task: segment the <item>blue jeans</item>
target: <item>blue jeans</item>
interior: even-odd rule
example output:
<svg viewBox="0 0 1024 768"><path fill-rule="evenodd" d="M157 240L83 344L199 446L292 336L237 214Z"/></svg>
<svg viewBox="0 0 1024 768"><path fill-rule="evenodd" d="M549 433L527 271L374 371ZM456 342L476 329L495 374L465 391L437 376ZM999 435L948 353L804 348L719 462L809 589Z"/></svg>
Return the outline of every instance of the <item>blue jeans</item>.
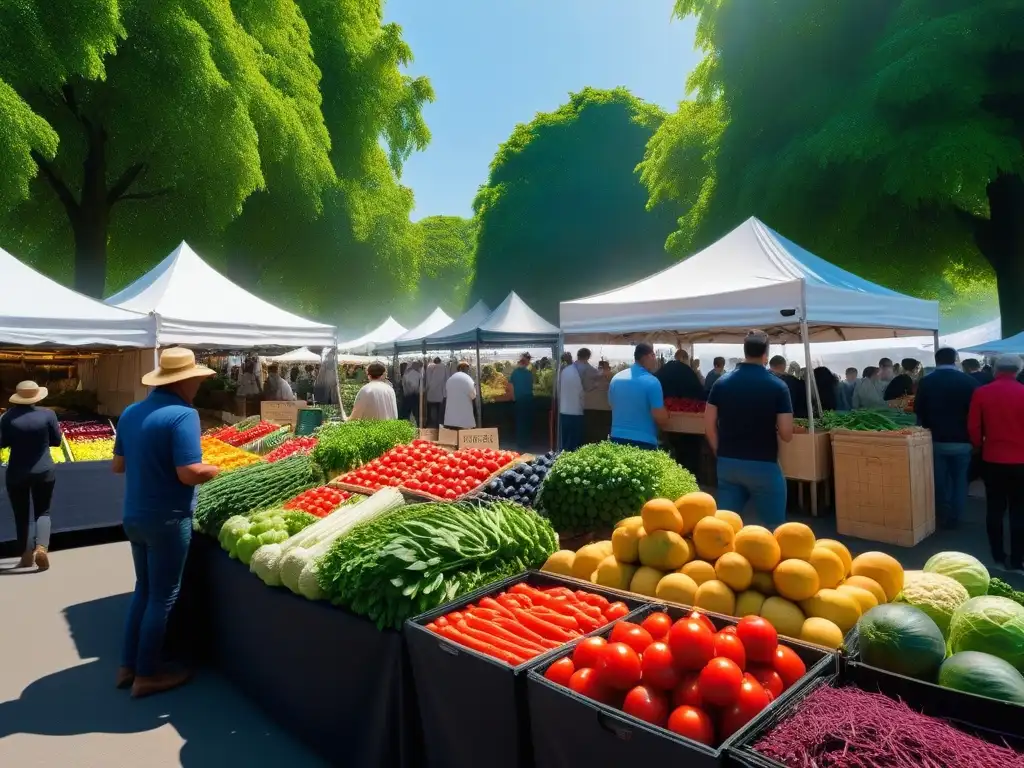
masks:
<svg viewBox="0 0 1024 768"><path fill-rule="evenodd" d="M521 453L526 452L530 447L532 427L533 407L533 398L524 400L516 400L514 405L516 424L516 436L517 450Z"/></svg>
<svg viewBox="0 0 1024 768"><path fill-rule="evenodd" d="M741 515L749 500L753 500L760 523L770 529L785 522L786 517L787 487L780 466L773 462L745 460L719 457L717 461L717 472L718 486L717 505L719 509L729 510Z"/></svg>
<svg viewBox="0 0 1024 768"><path fill-rule="evenodd" d="M123 666L133 670L138 677L152 676L158 671L169 614L178 596L184 567L191 539L192 520L190 516L178 519L162 520L125 520L124 528L130 542L136 575L136 583L126 622L122 661Z"/></svg>
<svg viewBox="0 0 1024 768"><path fill-rule="evenodd" d="M578 449L583 444L584 434L584 416L580 415L560 414L561 430L561 449L568 451L572 451Z"/></svg>
<svg viewBox="0 0 1024 768"><path fill-rule="evenodd" d="M934 476L937 522L946 525L954 525L963 518L967 503L968 487L968 478L971 464L972 446L968 443L947 443L935 442L933 446Z"/></svg>

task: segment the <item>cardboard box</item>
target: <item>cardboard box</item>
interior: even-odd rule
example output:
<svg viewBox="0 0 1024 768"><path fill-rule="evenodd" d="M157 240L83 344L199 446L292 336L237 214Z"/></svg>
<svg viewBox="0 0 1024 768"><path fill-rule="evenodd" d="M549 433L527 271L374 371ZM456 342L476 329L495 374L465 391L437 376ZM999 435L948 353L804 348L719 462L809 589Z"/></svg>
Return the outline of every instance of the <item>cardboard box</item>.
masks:
<svg viewBox="0 0 1024 768"><path fill-rule="evenodd" d="M442 445L452 446L458 449L467 448L489 448L499 450L499 437L497 428L488 428L453 430L442 427L437 430L437 442Z"/></svg>
<svg viewBox="0 0 1024 768"><path fill-rule="evenodd" d="M278 424L283 425L295 426L299 407L306 404L296 401L263 401L260 405L260 414L262 419L268 421Z"/></svg>
<svg viewBox="0 0 1024 768"><path fill-rule="evenodd" d="M901 546L913 546L935 531L935 502L931 434L926 430L917 430L909 434L836 430L831 433L835 476L837 529L838 533Z"/></svg>
<svg viewBox="0 0 1024 768"><path fill-rule="evenodd" d="M703 413L676 412L669 412L669 423L664 427L663 431L669 432L705 435L705 417Z"/></svg>
<svg viewBox="0 0 1024 768"><path fill-rule="evenodd" d="M794 433L792 441L788 443L779 440L779 463L786 478L804 481L820 481L828 479L832 474L832 463L831 440L828 432L816 432L813 436L809 433Z"/></svg>

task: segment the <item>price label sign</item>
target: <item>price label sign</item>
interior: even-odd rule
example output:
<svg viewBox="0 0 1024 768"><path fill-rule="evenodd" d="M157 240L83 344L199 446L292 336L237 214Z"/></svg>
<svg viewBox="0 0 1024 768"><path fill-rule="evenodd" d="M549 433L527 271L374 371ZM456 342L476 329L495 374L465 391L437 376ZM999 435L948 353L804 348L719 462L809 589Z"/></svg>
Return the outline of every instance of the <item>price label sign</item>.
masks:
<svg viewBox="0 0 1024 768"><path fill-rule="evenodd" d="M490 448L495 450L499 450L499 437L497 428L483 428L481 429L467 429L458 431L458 448Z"/></svg>
<svg viewBox="0 0 1024 768"><path fill-rule="evenodd" d="M298 411L298 404L294 401L263 401L260 405L261 419L283 425L290 425L294 427L296 423Z"/></svg>

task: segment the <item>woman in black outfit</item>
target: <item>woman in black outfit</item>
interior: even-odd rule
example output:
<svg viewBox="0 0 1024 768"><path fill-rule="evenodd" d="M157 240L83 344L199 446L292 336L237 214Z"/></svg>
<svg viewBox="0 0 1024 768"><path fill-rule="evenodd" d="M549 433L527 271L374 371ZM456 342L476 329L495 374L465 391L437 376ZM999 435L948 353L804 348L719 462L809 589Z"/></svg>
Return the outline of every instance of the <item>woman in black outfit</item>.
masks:
<svg viewBox="0 0 1024 768"><path fill-rule="evenodd" d="M0 417L0 446L11 449L6 474L6 487L15 518L18 544L23 555L17 567L26 568L35 564L40 572L49 568L48 551L51 526L49 510L55 482L54 464L49 448L61 446L61 434L56 416L52 411L34 406L48 395L48 390L29 380L17 385L16 394L10 397L11 408ZM35 542L29 542L30 508L34 507L36 526Z"/></svg>

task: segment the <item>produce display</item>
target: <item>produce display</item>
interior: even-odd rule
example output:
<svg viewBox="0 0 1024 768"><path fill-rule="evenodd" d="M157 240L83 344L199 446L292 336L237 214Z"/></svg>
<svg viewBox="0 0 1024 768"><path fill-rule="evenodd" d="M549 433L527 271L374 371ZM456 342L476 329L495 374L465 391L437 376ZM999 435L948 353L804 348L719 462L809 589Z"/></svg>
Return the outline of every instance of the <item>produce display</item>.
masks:
<svg viewBox="0 0 1024 768"><path fill-rule="evenodd" d="M115 441L113 437L89 439L79 438L67 440L73 462L79 462L112 460L114 456L114 445Z"/></svg>
<svg viewBox="0 0 1024 768"><path fill-rule="evenodd" d="M85 440L110 439L114 438L114 431L109 422L104 420L71 416L59 416L59 422L62 433L69 441L76 440Z"/></svg>
<svg viewBox="0 0 1024 768"><path fill-rule="evenodd" d="M988 594L1008 598L1019 604L1024 605L1024 592L1016 590L1009 584L1002 580L997 578L992 578L989 583Z"/></svg>
<svg viewBox="0 0 1024 768"><path fill-rule="evenodd" d="M237 515L228 519L222 527L218 539L221 546L234 559L238 559L248 565L252 556L259 547L265 544L284 541L315 522L317 518L307 512L272 509L246 516Z"/></svg>
<svg viewBox="0 0 1024 768"><path fill-rule="evenodd" d="M926 572L939 574L952 578L962 585L970 597L976 597L987 594L990 582L990 575L987 569L977 558L964 553L952 551L938 553L929 558L923 569Z"/></svg>
<svg viewBox="0 0 1024 768"><path fill-rule="evenodd" d="M1024 756L1006 746L994 744L960 730L946 721L919 713L903 702L879 693L866 691L852 686L838 687L824 685L817 688L795 707L791 713L754 743L755 752L793 768L917 768L922 765L946 768L1024 768Z"/></svg>
<svg viewBox="0 0 1024 768"><path fill-rule="evenodd" d="M515 666L627 615L630 609L622 602L612 603L602 596L582 590L573 591L565 587L536 588L525 583L518 583L504 591L444 615L427 624L426 628L453 642Z"/></svg>
<svg viewBox="0 0 1024 768"><path fill-rule="evenodd" d="M705 412L706 408L706 401L682 397L665 397L664 402L665 408L670 412L696 413L701 414Z"/></svg>
<svg viewBox="0 0 1024 768"><path fill-rule="evenodd" d="M550 451L544 455L512 467L490 481L485 488L480 497L491 499L503 499L516 502L528 507L533 507L541 485L560 452Z"/></svg>
<svg viewBox="0 0 1024 768"><path fill-rule="evenodd" d="M779 644L776 630L761 617L748 617L717 632L714 624L698 610L674 622L666 613L651 613L640 625L625 620L615 624L607 638L601 636L589 637L576 645L571 655L557 661L545 669L545 677L584 696L618 708L638 719L714 748L753 719L775 699L804 676L807 670L801 657L788 646Z"/></svg>
<svg viewBox="0 0 1024 768"><path fill-rule="evenodd" d="M864 612L879 604L893 601L904 589L904 572L897 560L881 552L866 552L855 558L840 541L817 538L807 524L787 522L772 530L744 523L737 513L718 509L713 496L696 490L675 500L655 498L642 505L639 514L618 521L610 539L582 546L578 551L562 550L551 556L542 569L659 599L734 617L757 615L767 620L780 634L830 648L838 648Z"/></svg>
<svg viewBox="0 0 1024 768"><path fill-rule="evenodd" d="M52 447L49 449L51 458L54 463L62 463L66 461L63 450L59 447ZM5 465L8 463L10 455L10 448L6 447L1 449L0 450L0 465Z"/></svg>
<svg viewBox="0 0 1024 768"><path fill-rule="evenodd" d="M359 525L333 546L319 564L319 583L327 599L377 623L378 627L400 628L405 620L442 605L483 586L542 564L557 547L557 536L549 523L532 511L511 502L457 503L427 503L407 506L381 518Z"/></svg>
<svg viewBox="0 0 1024 768"><path fill-rule="evenodd" d="M352 495L339 489L328 486L321 486L303 491L283 505L284 510L298 510L320 518L324 517L338 508L343 503L350 499Z"/></svg>
<svg viewBox="0 0 1024 768"><path fill-rule="evenodd" d="M221 474L199 488L197 504L193 516L196 529L210 536L217 536L226 520L232 516L273 507L322 482L322 475L314 463L307 456L296 456L272 464L262 462Z"/></svg>
<svg viewBox="0 0 1024 768"><path fill-rule="evenodd" d="M318 442L311 455L316 462L329 477L344 472L376 459L397 445L412 442L418 431L407 420L390 420L374 421L356 420L342 423L333 423L323 426L318 433Z"/></svg>
<svg viewBox="0 0 1024 768"><path fill-rule="evenodd" d="M825 411L815 422L816 430L823 432L838 429L860 431L910 433L916 431L916 415L889 408L847 411L849 412ZM798 418L793 420L796 427L805 430L809 427L809 420Z"/></svg>
<svg viewBox="0 0 1024 768"><path fill-rule="evenodd" d="M452 452L430 441L417 439L408 445L397 445L386 453L362 466L336 478L333 482L374 491L386 487L400 487L416 493L428 494L439 499L455 500L478 488L489 476L516 458L517 454L485 448L462 449Z"/></svg>
<svg viewBox="0 0 1024 768"><path fill-rule="evenodd" d="M265 461L272 463L297 454L305 455L309 455L315 447L317 443L317 438L304 436L302 437L293 437L288 439L278 447L269 452L263 457Z"/></svg>
<svg viewBox="0 0 1024 768"><path fill-rule="evenodd" d="M695 478L666 453L604 442L585 446L576 451L562 453L554 463L536 500L537 508L558 531L577 530L589 531L603 524L608 524L632 514L649 499L660 497L675 499L699 488Z"/></svg>
<svg viewBox="0 0 1024 768"><path fill-rule="evenodd" d="M238 447L255 442L266 436L281 430L281 426L271 422L262 420L252 425L242 421L236 425L227 425L208 434L208 436L226 443L231 446Z"/></svg>
<svg viewBox="0 0 1024 768"><path fill-rule="evenodd" d="M258 463L262 460L256 455L232 446L216 438L203 436L201 440L203 462L214 465L225 471L232 470Z"/></svg>

